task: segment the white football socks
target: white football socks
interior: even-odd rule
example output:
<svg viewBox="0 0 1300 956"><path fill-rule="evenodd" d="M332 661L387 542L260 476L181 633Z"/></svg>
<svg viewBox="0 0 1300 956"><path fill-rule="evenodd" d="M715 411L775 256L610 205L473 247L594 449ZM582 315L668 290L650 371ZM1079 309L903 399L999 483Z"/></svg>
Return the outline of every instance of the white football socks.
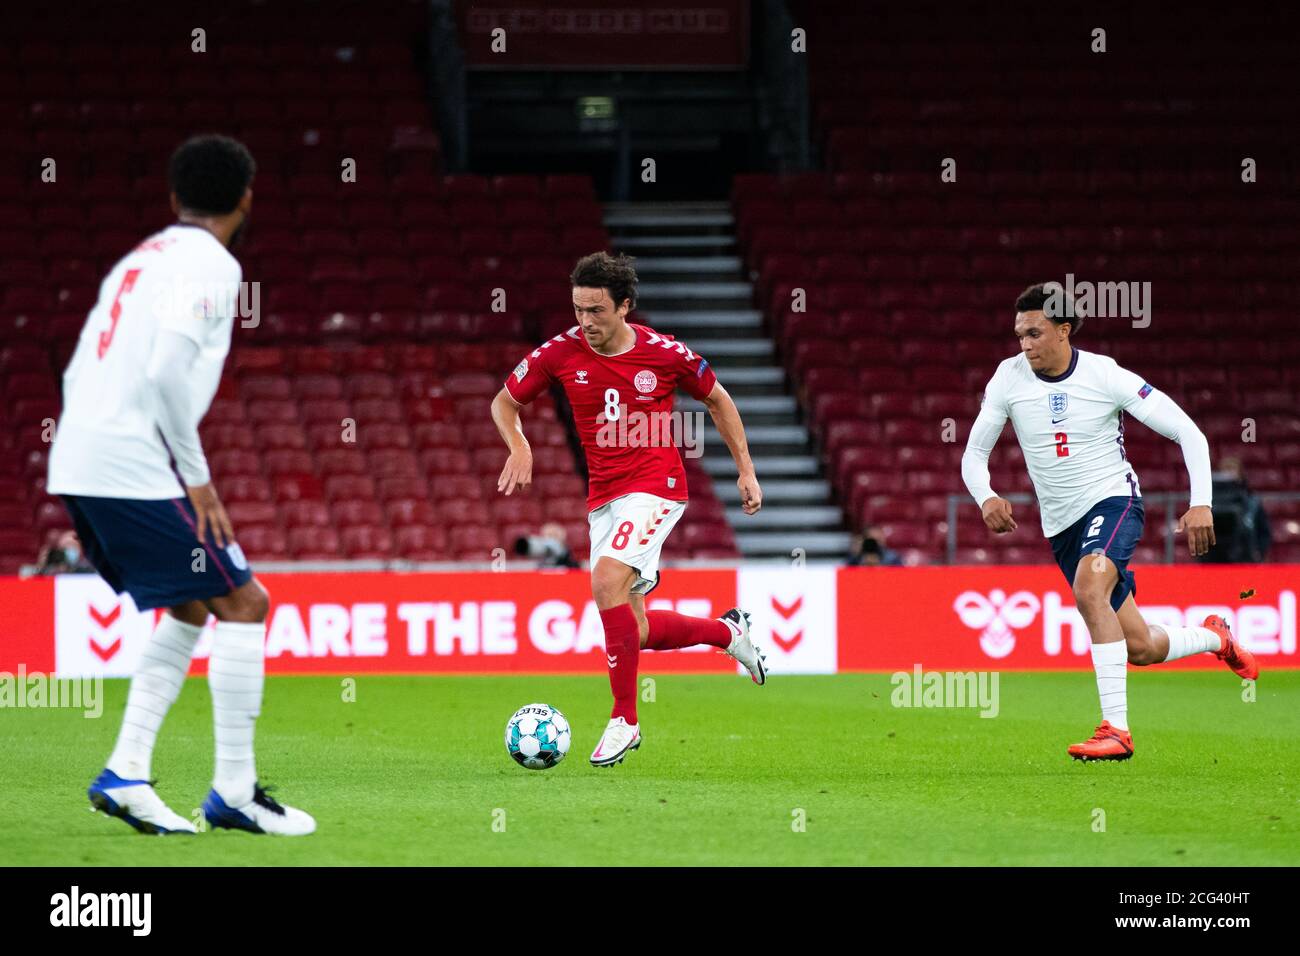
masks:
<svg viewBox="0 0 1300 956"><path fill-rule="evenodd" d="M1167 634L1169 641L1169 649L1165 661L1172 661L1198 653L1219 651L1222 643L1220 636L1207 628L1196 626L1178 626L1160 625Z"/></svg>
<svg viewBox="0 0 1300 956"><path fill-rule="evenodd" d="M263 696L265 623L218 622L209 665L209 685L213 700L216 765L213 787L229 806L237 808L252 801L256 779L253 743L256 719L259 715Z"/></svg>
<svg viewBox="0 0 1300 956"><path fill-rule="evenodd" d="M159 729L169 709L180 693L202 628L183 623L164 612L144 649L130 684L125 713L115 748L106 767L123 779L148 780L151 774L151 757Z"/></svg>
<svg viewBox="0 0 1300 956"><path fill-rule="evenodd" d="M1115 728L1128 730L1126 680L1128 656L1127 645L1124 639L1110 643L1091 644L1091 653L1094 665L1103 720L1108 721Z"/></svg>

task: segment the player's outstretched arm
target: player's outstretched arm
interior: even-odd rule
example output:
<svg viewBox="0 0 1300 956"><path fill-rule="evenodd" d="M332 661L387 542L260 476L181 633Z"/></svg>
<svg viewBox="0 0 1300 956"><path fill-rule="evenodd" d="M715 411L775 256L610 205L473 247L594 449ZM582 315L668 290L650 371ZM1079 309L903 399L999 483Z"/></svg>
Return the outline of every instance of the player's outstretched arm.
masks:
<svg viewBox="0 0 1300 956"><path fill-rule="evenodd" d="M739 411L730 395L720 383L715 384L709 395L702 400L732 456L738 471L737 483L741 496L742 510L750 516L760 510L762 502L762 491L755 474L753 463L749 453L746 435Z"/></svg>
<svg viewBox="0 0 1300 956"><path fill-rule="evenodd" d="M1204 555L1216 543L1212 510L1212 469L1207 438L1191 418L1167 395L1159 393L1156 402L1149 406L1136 405L1133 410L1135 417L1165 437L1178 443L1181 447L1189 476L1190 492L1190 507L1180 518L1176 529L1178 533L1186 533L1189 551L1192 556Z"/></svg>
<svg viewBox="0 0 1300 956"><path fill-rule="evenodd" d="M1005 425L1007 415L998 388L998 378L996 374L987 387L980 411L972 427L961 462L962 478L970 494L981 507L982 517L988 529L997 534L1012 532L1017 526L1012 514L1012 506L1008 500L997 496L992 488L988 460Z"/></svg>
<svg viewBox="0 0 1300 956"><path fill-rule="evenodd" d="M1180 445L1189 476L1190 488L1189 508L1179 520L1176 531L1187 534L1189 552L1194 556L1205 554L1215 543L1212 509L1212 469L1207 438L1191 418L1171 397L1147 384L1136 374L1116 366L1111 377L1111 386L1121 407L1145 425Z"/></svg>
<svg viewBox="0 0 1300 956"><path fill-rule="evenodd" d="M531 447L524 435L519 411L521 407L510 395L503 387L492 402L491 411L493 420L511 452L498 480L498 490L508 496L517 488L524 491L531 483L532 461Z"/></svg>

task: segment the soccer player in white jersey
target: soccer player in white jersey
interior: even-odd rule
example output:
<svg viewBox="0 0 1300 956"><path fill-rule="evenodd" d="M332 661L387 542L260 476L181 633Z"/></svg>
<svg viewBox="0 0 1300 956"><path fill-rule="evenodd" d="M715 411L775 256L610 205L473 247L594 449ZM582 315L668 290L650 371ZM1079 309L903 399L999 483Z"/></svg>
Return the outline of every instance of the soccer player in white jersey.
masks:
<svg viewBox="0 0 1300 956"><path fill-rule="evenodd" d="M253 746L254 728L262 700L268 594L252 575L213 484L196 429L215 395L230 342L242 269L228 249L244 228L250 211L255 163L243 144L219 135L190 138L170 157L169 178L176 223L145 240L118 262L104 279L63 380L64 406L49 459L48 492L61 495L90 561L115 591L129 593L139 609L165 608L132 679L120 736L105 768L87 790L92 806L152 834L195 833L195 825L166 806L150 782L152 750L163 718L181 690L198 639L210 612L217 619L209 664L216 756L215 777L202 809L211 826L294 836L314 831L315 821L303 811L279 805L256 780Z"/></svg>
<svg viewBox="0 0 1300 956"><path fill-rule="evenodd" d="M1190 507L1178 522L1178 531L1187 533L1190 553L1200 556L1214 544L1209 450L1205 436L1173 400L1110 358L1074 348L1070 339L1084 321L1062 299L1058 285L1033 285L1017 298L1015 328L1021 353L1002 362L989 382L962 460L962 476L992 533L1009 533L1017 528L1010 503L991 488L988 458L1007 420L1011 420L1035 488L1045 536L1050 540L1058 564L1071 584L1079 612L1088 628L1103 718L1093 737L1068 748L1069 755L1081 760L1125 760L1134 753L1127 717L1126 664L1151 665L1205 652L1213 653L1244 679L1256 679L1259 670L1254 656L1233 637L1224 619L1208 616L1200 626L1148 626L1134 600L1136 580L1127 566L1142 533L1144 514L1137 473L1128 461L1124 446L1124 412L1181 446L1190 478Z"/></svg>

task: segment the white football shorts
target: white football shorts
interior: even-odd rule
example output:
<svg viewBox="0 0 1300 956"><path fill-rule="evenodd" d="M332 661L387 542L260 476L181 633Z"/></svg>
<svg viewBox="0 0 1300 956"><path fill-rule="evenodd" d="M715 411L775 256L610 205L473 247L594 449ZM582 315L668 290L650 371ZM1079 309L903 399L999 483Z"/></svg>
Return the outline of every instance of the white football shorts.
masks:
<svg viewBox="0 0 1300 956"><path fill-rule="evenodd" d="M591 549L590 562L593 570L600 557L607 556L626 564L638 572L638 578L633 584L632 593L648 594L658 584L660 553L665 540L684 512L687 502L666 499L647 493L628 493L607 503L589 513Z"/></svg>

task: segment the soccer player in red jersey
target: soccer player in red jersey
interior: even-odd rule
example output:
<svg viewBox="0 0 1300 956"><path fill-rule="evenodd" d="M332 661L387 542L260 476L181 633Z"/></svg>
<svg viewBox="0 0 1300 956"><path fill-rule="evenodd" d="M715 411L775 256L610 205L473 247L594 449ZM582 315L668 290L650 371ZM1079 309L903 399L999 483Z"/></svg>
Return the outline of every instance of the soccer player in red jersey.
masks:
<svg viewBox="0 0 1300 956"><path fill-rule="evenodd" d="M644 596L658 584L660 552L664 541L685 510L688 496L682 454L668 436L675 389L680 387L705 404L736 463L743 511L756 514L762 501L739 412L706 360L672 337L625 320L635 303L637 277L630 258L599 253L581 258L571 276L573 305L578 324L532 351L518 364L492 403L493 419L511 451L497 485L506 496L531 484L532 454L521 425L519 410L555 383L561 383L572 409L588 464L592 589L605 632L606 656L614 702L610 721L590 759L596 767L617 764L642 742L636 708L639 649L668 650L703 644L715 645L740 662L758 685L766 681L764 658L749 636L749 615L735 607L718 619L696 618L665 610L645 611Z"/></svg>

